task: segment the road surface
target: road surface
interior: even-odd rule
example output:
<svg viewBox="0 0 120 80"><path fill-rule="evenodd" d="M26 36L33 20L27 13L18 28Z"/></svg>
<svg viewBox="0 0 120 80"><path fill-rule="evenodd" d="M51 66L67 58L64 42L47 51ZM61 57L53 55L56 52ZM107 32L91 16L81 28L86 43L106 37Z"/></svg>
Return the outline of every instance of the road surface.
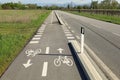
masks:
<svg viewBox="0 0 120 80"><path fill-rule="evenodd" d="M59 15L61 16L64 21L64 22L68 27L71 32L74 33L74 34L79 41L80 39L80 33L81 27L84 27L86 31L85 32L85 42L96 54L113 72L114 73L120 78L120 61L119 63L120 59L120 25L110 23L97 20L81 16L75 15L61 11L59 11Z"/></svg>
<svg viewBox="0 0 120 80"><path fill-rule="evenodd" d="M71 34L66 34L71 32L66 28L58 23L58 21L54 13L51 13L44 23L33 37L23 50L17 57L13 62L2 76L0 79L1 80L81 80L81 78L79 72L73 59L72 55L68 46L68 40L72 39L72 37L67 37Z"/></svg>

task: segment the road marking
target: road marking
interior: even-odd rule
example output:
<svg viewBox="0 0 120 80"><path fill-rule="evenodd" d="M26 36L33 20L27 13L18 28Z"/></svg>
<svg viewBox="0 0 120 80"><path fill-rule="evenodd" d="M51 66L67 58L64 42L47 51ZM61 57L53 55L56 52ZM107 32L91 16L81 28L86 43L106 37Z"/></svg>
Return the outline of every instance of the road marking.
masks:
<svg viewBox="0 0 120 80"><path fill-rule="evenodd" d="M118 36L120 36L120 34L116 33L112 33Z"/></svg>
<svg viewBox="0 0 120 80"><path fill-rule="evenodd" d="M35 35L35 37L41 37L43 35Z"/></svg>
<svg viewBox="0 0 120 80"><path fill-rule="evenodd" d="M70 30L69 32L65 32L65 34L71 34Z"/></svg>
<svg viewBox="0 0 120 80"><path fill-rule="evenodd" d="M67 27L70 29L72 27Z"/></svg>
<svg viewBox="0 0 120 80"><path fill-rule="evenodd" d="M26 64L23 64L24 67L27 68L33 64L34 63L30 63L31 61L31 59L29 59Z"/></svg>
<svg viewBox="0 0 120 80"><path fill-rule="evenodd" d="M50 47L46 47L46 52L44 53L49 54Z"/></svg>
<svg viewBox="0 0 120 80"><path fill-rule="evenodd" d="M45 32L43 30L39 30L41 31L37 31L40 32Z"/></svg>
<svg viewBox="0 0 120 80"><path fill-rule="evenodd" d="M61 53L61 55L64 49L60 48L56 50L60 51L58 52Z"/></svg>
<svg viewBox="0 0 120 80"><path fill-rule="evenodd" d="M66 34L66 36L74 36L71 34Z"/></svg>
<svg viewBox="0 0 120 80"><path fill-rule="evenodd" d="M34 38L31 40L40 40L40 38Z"/></svg>
<svg viewBox="0 0 120 80"><path fill-rule="evenodd" d="M80 39L80 37L78 36L75 37L78 39Z"/></svg>
<svg viewBox="0 0 120 80"><path fill-rule="evenodd" d="M53 13L52 11L51 23L52 25L53 19Z"/></svg>
<svg viewBox="0 0 120 80"><path fill-rule="evenodd" d="M72 30L72 33L74 33L76 32Z"/></svg>
<svg viewBox="0 0 120 80"><path fill-rule="evenodd" d="M69 32L69 30L64 30L64 32Z"/></svg>
<svg viewBox="0 0 120 80"><path fill-rule="evenodd" d="M67 37L67 39L75 39L75 37Z"/></svg>
<svg viewBox="0 0 120 80"><path fill-rule="evenodd" d="M46 77L47 75L48 63L49 62L44 62L43 67L42 73L42 77Z"/></svg>
<svg viewBox="0 0 120 80"><path fill-rule="evenodd" d="M37 35L42 35L44 33L39 32L41 33L37 33Z"/></svg>
<svg viewBox="0 0 120 80"><path fill-rule="evenodd" d="M30 44L34 44L39 43L39 41L30 41Z"/></svg>

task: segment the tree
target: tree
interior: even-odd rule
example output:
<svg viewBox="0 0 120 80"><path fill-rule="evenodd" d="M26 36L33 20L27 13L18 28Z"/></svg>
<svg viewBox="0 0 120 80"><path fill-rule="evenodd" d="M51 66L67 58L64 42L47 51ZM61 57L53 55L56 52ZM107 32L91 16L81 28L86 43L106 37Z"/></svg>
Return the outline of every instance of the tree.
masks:
<svg viewBox="0 0 120 80"><path fill-rule="evenodd" d="M98 9L98 1L92 1L91 5L91 9Z"/></svg>

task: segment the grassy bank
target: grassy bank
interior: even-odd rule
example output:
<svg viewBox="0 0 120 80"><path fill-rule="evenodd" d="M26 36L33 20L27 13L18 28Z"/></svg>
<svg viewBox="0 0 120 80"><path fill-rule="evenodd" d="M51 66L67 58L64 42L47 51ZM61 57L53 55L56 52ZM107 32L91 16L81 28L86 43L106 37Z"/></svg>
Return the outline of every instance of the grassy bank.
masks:
<svg viewBox="0 0 120 80"><path fill-rule="evenodd" d="M27 42L31 37L37 29L41 25L48 15L49 15L50 11L42 10L14 10L16 11L12 10L0 10L0 76L8 66L14 59L22 49Z"/></svg>
<svg viewBox="0 0 120 80"><path fill-rule="evenodd" d="M114 16L109 15L97 14L93 14L89 13L81 12L80 13L75 11L68 11L71 13L79 15L84 16L91 18L94 18L95 19L104 21L117 24L120 24L120 16L116 16L118 15Z"/></svg>

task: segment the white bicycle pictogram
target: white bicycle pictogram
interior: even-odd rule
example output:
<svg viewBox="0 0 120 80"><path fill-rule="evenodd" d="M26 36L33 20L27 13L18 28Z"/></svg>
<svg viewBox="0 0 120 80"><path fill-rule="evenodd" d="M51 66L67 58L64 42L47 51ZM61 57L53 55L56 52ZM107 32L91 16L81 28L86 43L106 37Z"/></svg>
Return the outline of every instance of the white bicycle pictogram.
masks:
<svg viewBox="0 0 120 80"><path fill-rule="evenodd" d="M32 56L33 57L37 54L41 53L41 49L31 50L33 49L29 49L24 52L28 55L26 56Z"/></svg>
<svg viewBox="0 0 120 80"><path fill-rule="evenodd" d="M59 58L54 59L54 63L56 67L57 65L57 67L61 65L61 61L63 64L67 64L69 66L73 66L73 61L69 58L66 56L62 57L62 56L57 57Z"/></svg>

